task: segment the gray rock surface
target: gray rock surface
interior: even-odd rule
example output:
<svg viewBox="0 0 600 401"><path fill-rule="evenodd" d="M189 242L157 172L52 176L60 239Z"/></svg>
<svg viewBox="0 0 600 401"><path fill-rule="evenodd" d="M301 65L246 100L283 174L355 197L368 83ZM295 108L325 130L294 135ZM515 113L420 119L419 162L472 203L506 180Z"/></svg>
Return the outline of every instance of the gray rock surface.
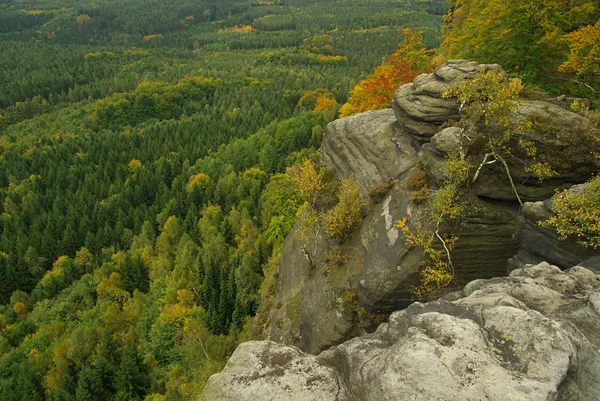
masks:
<svg viewBox="0 0 600 401"><path fill-rule="evenodd" d="M575 239L560 240L555 230L550 227L543 227L539 223L546 220L553 215L552 206L552 197L543 201L533 202L526 202L518 219L514 239L519 245L521 249L515 256L508 261L508 271L522 267L526 264L538 262L544 260L564 269L581 263L585 260L598 255L599 251L579 246ZM574 192L585 190L585 186L577 185L568 190Z"/></svg>
<svg viewBox="0 0 600 401"><path fill-rule="evenodd" d="M314 357L289 347L277 346L269 342L254 342L241 345L223 372L210 378L201 401L221 400L280 399L284 394L289 401L314 399L385 400L542 400L583 401L600 399L600 382L596 379L600 366L600 293L598 276L579 265L566 273L546 263L515 270L509 277L472 281L462 290L443 299L425 304L415 303L405 310L393 313L387 323L383 324L373 333L349 340Z"/></svg>
<svg viewBox="0 0 600 401"><path fill-rule="evenodd" d="M438 132L441 125L449 120L460 121L459 106L455 98L443 98L442 94L446 91L456 82L463 79L473 79L478 72L494 71L501 72L501 67L495 64L487 65L461 60L452 60L439 67L431 74L424 74L415 78L412 83L406 84L396 90L392 104L397 119L403 130L416 136L427 138L432 136Z"/></svg>
<svg viewBox="0 0 600 401"><path fill-rule="evenodd" d="M367 112L336 120L329 124L325 131L321 147L321 163L326 166L339 178L352 178L356 180L362 192L367 194L374 185L387 183L390 179L394 179L411 168L417 162L417 150L412 137L400 133L392 110L386 109Z"/></svg>
<svg viewBox="0 0 600 401"><path fill-rule="evenodd" d="M241 344L232 355L223 371L217 375L213 375L206 384L200 400L241 401L287 401L291 400L306 401L320 401L324 400L339 401L351 400L346 387L340 376L333 369L318 362L315 357L305 355L296 348L282 345L269 341L258 342L254 341Z"/></svg>
<svg viewBox="0 0 600 401"><path fill-rule="evenodd" d="M530 120L535 122L530 131L525 134L526 138L535 144L539 154L544 154L555 174L541 181L536 177L524 171L522 161L530 162L531 158L524 153L518 155L520 160L507 160L513 180L518 184L518 192L523 201L538 201L552 196L556 189L564 189L587 180L593 170L591 158L581 150L587 145L573 138L581 137L581 130L589 124L589 119L550 102L534 100L524 100L515 113L515 119ZM504 170L500 163L496 163L484 168L474 187L475 192L480 196L494 199L515 200L514 194ZM480 160L484 159L481 154Z"/></svg>
<svg viewBox="0 0 600 401"><path fill-rule="evenodd" d="M448 127L435 134L431 139L430 145L432 150L437 153L443 155L449 153L458 153L461 149L461 135L462 129L458 127Z"/></svg>

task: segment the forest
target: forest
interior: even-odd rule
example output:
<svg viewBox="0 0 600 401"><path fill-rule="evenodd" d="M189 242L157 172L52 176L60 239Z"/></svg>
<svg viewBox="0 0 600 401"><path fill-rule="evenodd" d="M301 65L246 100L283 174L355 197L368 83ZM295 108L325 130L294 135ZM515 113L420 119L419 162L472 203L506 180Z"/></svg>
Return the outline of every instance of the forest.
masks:
<svg viewBox="0 0 600 401"><path fill-rule="evenodd" d="M388 106L394 89L451 57L473 58L483 62L497 62L529 84L554 93L598 99L600 76L600 11L597 2L517 2L505 11L501 1L446 0L304 0L104 1L85 4L71 0L1 0L0 5L0 333L0 400L192 400L198 397L209 376L221 370L239 342L259 338L263 310L274 294L281 245L307 201L300 178L317 155L324 127L336 117ZM331 190L342 204L344 183ZM491 14L502 16L500 27L486 17ZM537 41L522 40L535 31Z"/></svg>
<svg viewBox="0 0 600 401"><path fill-rule="evenodd" d="M322 132L348 98L349 91L397 48L404 28L419 30L429 49L441 45L440 30L447 7L444 1L377 0L372 2L284 0L268 1L105 1L86 4L69 0L45 0L33 3L19 0L0 2L0 370L0 400L191 400L197 398L208 376L219 371L239 342L258 336L251 319L272 292L281 244L304 200L286 169L317 153Z"/></svg>

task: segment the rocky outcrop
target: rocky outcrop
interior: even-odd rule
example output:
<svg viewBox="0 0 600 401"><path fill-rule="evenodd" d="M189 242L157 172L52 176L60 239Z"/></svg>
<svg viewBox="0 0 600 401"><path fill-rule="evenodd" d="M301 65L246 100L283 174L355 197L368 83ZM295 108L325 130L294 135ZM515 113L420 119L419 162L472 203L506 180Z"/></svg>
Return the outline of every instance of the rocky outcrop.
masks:
<svg viewBox="0 0 600 401"><path fill-rule="evenodd" d="M200 400L239 401L254 401L258 400L273 401L283 400L316 401L330 400L335 401L348 401L352 399L349 394L343 380L335 370L319 362L315 357L306 355L296 348L285 346L269 341L258 342L253 341L241 344L230 358L225 369L220 374L212 376L206 385Z"/></svg>
<svg viewBox="0 0 600 401"><path fill-rule="evenodd" d="M526 264L534 263L545 260L563 269L575 265L580 264L588 259L598 255L598 251L588 248L584 248L577 244L576 239L560 240L558 235L553 228L539 225L553 215L552 206L552 198L541 201L525 203L521 214L517 220L517 225L514 237L521 248L517 254L508 261L508 270L519 268ZM582 185L577 185L569 189L570 192L577 192L582 190ZM587 262L591 267L593 263Z"/></svg>
<svg viewBox="0 0 600 401"><path fill-rule="evenodd" d="M447 173L444 167L445 157L462 149L477 138L465 138L461 129L449 121L461 119L456 99L442 97L443 92L462 80L474 78L481 71L503 72L499 65L484 65L458 60L440 66L431 74L422 75L396 91L392 110L378 110L340 119L329 124L324 132L320 162L339 179L348 178L355 180L364 195L377 192L360 227L342 245L330 240L324 231L310 243L311 263L301 249L307 241L300 238L298 226L291 231L283 246L277 288L262 339L285 343L314 354L375 329L373 314L388 313L407 306L415 300L410 290L417 281L424 255L421 249L407 244L403 234L396 226L396 221L407 218L410 227L422 227L429 224L426 206L411 202L410 175L422 169L432 182L431 190L443 182ZM469 186L464 221L455 233L460 237L453 251L456 286L476 278L488 278L505 274L506 261L520 250L513 238L518 210L512 190L500 163L483 167L476 184ZM539 95L537 99L524 101L515 114L517 119L533 118L538 124L527 135L547 154L567 152L560 136L588 123L586 119L555 104L553 99ZM563 267L575 265L583 260L578 249L573 252L577 257L567 257L569 245L556 255L541 250L558 246L556 236L547 244L548 234L524 216L519 221L520 228L515 239L523 243L522 249L513 259L513 268L546 260ZM543 183L525 174L508 159L511 171L523 200L540 200L552 194L556 188L585 180L584 162L572 168L561 165L563 159L556 157L558 174Z"/></svg>
<svg viewBox="0 0 600 401"><path fill-rule="evenodd" d="M495 64L479 64L462 60L454 60L440 66L433 73L420 75L410 83L402 86L396 90L392 104L400 130L422 140L432 142L423 146L421 158L435 183L441 183L445 177L440 169L445 153L456 152L460 146L459 128L451 127L440 131L443 124L460 121L461 117L456 99L451 97L445 98L442 94L461 81L474 78L477 74L486 72L503 73L502 67ZM576 148L586 145L579 142L580 131L590 124L588 119L565 108L563 103L537 93L539 100L523 100L515 112L515 120L534 122L530 129L525 134L527 139L533 142L538 149L538 153L545 154L556 174L541 182L534 176L523 171L523 162L529 159L528 154L517 154L519 160L507 160L513 180L519 183L519 193L522 199L530 201L540 200L551 196L556 188L567 188L575 184L586 181L591 173L591 159L574 154L569 157L569 164L564 163L564 157L569 152L577 152ZM514 200L514 194L502 165L498 163L486 167L475 184L474 191L479 196L493 199Z"/></svg>
<svg viewBox="0 0 600 401"><path fill-rule="evenodd" d="M374 333L355 338L321 353L317 357L303 353L295 348L266 342L245 343L240 346L222 373L211 377L201 400L234 400L239 401L260 399L293 401L318 399L347 400L548 400L580 401L600 399L600 382L596 379L600 366L600 293L598 276L579 266L566 272L545 263L513 271L509 277L472 281L460 291L428 304L415 303L405 310L393 313Z"/></svg>
<svg viewBox="0 0 600 401"><path fill-rule="evenodd" d="M393 111L388 109L363 113L334 121L327 126L321 148L321 163L340 178L352 178L357 182L362 192L366 195L374 185L386 183L407 171L416 164L418 146L413 138L400 132Z"/></svg>
<svg viewBox="0 0 600 401"><path fill-rule="evenodd" d="M460 121L459 103L453 98L443 98L443 93L459 80L474 78L478 73L490 71L495 72L502 72L501 66L494 64L479 64L475 62L469 62L462 60L454 60L439 67L431 74L424 74L415 78L412 83L406 84L396 90L392 104L398 122L402 129L409 133L422 138L428 138L440 131L440 126L449 120Z"/></svg>

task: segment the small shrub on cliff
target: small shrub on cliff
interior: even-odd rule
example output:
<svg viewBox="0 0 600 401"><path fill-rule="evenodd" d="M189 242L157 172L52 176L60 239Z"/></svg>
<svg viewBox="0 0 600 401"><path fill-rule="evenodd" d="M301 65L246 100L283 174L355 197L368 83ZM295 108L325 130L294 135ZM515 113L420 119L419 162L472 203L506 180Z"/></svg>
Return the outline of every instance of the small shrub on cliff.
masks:
<svg viewBox="0 0 600 401"><path fill-rule="evenodd" d="M431 182L426 172L421 166L410 171L403 184L404 188L411 191L410 198L411 203L417 205L425 203L429 199Z"/></svg>
<svg viewBox="0 0 600 401"><path fill-rule="evenodd" d="M543 223L542 225L554 227L562 239L572 236L576 237L579 244L585 247L590 247L596 249L600 246L600 176L598 176L588 182L584 191L577 193L570 192L566 190L557 194L553 201L553 211L555 215Z"/></svg>
<svg viewBox="0 0 600 401"><path fill-rule="evenodd" d="M373 185L369 191L368 195L371 200L376 203L382 200L385 195L393 186L395 182L394 180L391 180L386 183Z"/></svg>
<svg viewBox="0 0 600 401"><path fill-rule="evenodd" d="M343 240L362 223L362 210L365 205L365 202L356 182L344 178L341 182L338 196L339 202L330 210L325 215L325 228L331 238L339 240Z"/></svg>

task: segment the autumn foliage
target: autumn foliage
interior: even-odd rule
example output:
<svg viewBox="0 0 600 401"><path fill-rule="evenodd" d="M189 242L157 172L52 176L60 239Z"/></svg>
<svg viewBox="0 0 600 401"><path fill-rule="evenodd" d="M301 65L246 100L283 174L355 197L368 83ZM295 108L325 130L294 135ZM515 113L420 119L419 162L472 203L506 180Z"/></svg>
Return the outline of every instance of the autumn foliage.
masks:
<svg viewBox="0 0 600 401"><path fill-rule="evenodd" d="M321 88L305 92L298 102L299 105L314 109L313 112L317 113L326 111L331 110L335 107L336 103L334 95L326 89Z"/></svg>
<svg viewBox="0 0 600 401"><path fill-rule="evenodd" d="M583 89L585 97L597 94L598 88L594 87L599 74L598 59L599 24L600 10L598 3L588 0L569 2L558 0L534 1L511 0L507 1L493 0L451 0L452 6L445 18L447 23L445 37L442 46L445 57L473 59L485 63L498 63L510 73L518 74L526 83L534 83L547 89L564 92Z"/></svg>
<svg viewBox="0 0 600 401"><path fill-rule="evenodd" d="M390 107L390 102L396 89L403 84L411 82L417 76L432 69L433 63L422 41L421 32L404 29L401 33L404 37L397 50L375 70L375 72L362 81L351 90L348 102L341 107L339 116L343 117L362 112Z"/></svg>

